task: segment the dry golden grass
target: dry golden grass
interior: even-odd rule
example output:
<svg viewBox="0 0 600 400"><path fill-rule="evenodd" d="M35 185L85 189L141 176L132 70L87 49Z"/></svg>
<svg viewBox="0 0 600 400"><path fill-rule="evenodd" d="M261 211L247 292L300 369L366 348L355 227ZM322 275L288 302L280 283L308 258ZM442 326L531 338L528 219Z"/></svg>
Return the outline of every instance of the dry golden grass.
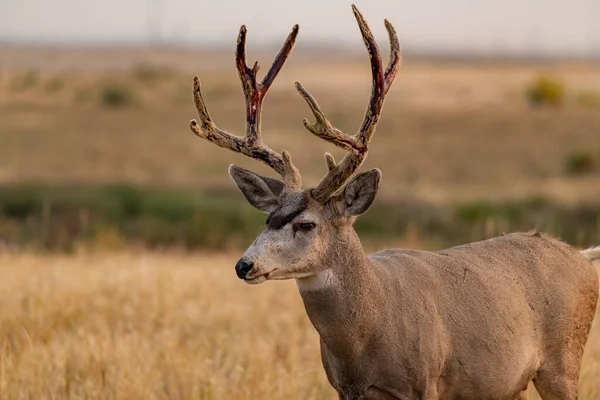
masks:
<svg viewBox="0 0 600 400"><path fill-rule="evenodd" d="M193 255L131 253L70 256L0 255L0 399L334 399L335 394L326 381L319 359L318 337L307 318L294 282L272 282L256 287L245 285L236 278L232 270L236 256L199 254ZM580 386L582 400L599 399L600 392L600 321L597 317L586 351Z"/></svg>
<svg viewBox="0 0 600 400"><path fill-rule="evenodd" d="M331 392L320 366L317 336L304 314L299 296L292 282L253 288L240 282L233 272L233 257L199 255L193 256L133 255L67 257L1 256L0 261L2 278L0 285L0 344L2 348L0 376L0 399L61 399L72 398L135 399L331 399Z"/></svg>

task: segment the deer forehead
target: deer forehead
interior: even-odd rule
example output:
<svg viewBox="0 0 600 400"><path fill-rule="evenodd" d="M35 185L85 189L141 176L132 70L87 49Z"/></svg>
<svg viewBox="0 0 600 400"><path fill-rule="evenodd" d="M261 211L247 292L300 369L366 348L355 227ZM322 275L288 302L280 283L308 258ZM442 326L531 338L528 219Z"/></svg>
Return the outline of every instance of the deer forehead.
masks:
<svg viewBox="0 0 600 400"><path fill-rule="evenodd" d="M278 231L290 225L295 221L299 221L312 222L317 223L322 219L318 213L314 210L308 209L292 209L288 212L283 212L279 215L275 215L271 214L267 219L267 229L270 231Z"/></svg>
<svg viewBox="0 0 600 400"><path fill-rule="evenodd" d="M318 206L310 201L307 194L304 192L295 192L293 193L285 194L280 197L278 207L268 215L266 223L268 228L274 230L279 230L290 223L295 220L304 218L309 219L318 219L318 210L314 208Z"/></svg>
<svg viewBox="0 0 600 400"><path fill-rule="evenodd" d="M284 227L307 209L308 205L308 199L304 193L300 192L301 193L295 193L284 195L280 198L278 206L267 218L267 227L271 229L278 230Z"/></svg>

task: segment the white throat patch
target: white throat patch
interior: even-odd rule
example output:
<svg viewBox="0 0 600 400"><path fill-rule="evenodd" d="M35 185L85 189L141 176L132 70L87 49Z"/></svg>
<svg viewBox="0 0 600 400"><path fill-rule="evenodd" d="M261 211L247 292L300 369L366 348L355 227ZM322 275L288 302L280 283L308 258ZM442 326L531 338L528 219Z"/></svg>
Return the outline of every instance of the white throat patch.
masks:
<svg viewBox="0 0 600 400"><path fill-rule="evenodd" d="M314 291L329 288L336 284L337 280L331 268L329 268L316 274L301 278L297 278L296 281L298 287L300 291Z"/></svg>

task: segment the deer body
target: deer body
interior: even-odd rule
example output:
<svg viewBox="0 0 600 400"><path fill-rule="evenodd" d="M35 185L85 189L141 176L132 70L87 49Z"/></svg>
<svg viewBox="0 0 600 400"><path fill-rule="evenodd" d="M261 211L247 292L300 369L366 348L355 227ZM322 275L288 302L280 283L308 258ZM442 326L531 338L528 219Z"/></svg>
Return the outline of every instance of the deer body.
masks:
<svg viewBox="0 0 600 400"><path fill-rule="evenodd" d="M228 171L248 202L268 215L265 228L235 266L236 275L250 285L278 279L296 279L308 316L320 335L322 360L329 381L343 400L412 399L510 400L521 398L531 379L544 400L575 400L581 359L598 299L598 276L590 261L600 257L600 250L577 252L558 240L539 234L513 234L439 251L386 250L367 256L352 226L357 217L366 212L374 200L382 174L376 169L354 175L365 159L386 96L400 67L399 42L393 26L385 20L390 42L390 62L384 70L379 49L362 15L352 7L370 57L373 87L363 121L356 135L350 136L332 126L313 97L297 82L296 87L317 120L313 125L304 119L304 126L316 136L348 151L338 164L329 153L325 156L328 172L316 187L303 190L300 175L287 152L277 153L263 143L260 126L261 103L293 48L299 28L295 26L261 83L257 79L258 65L248 68L245 53L246 27L241 26L236 53L236 64L246 102L246 135L240 138L216 127L202 98L199 78L195 78L193 95L200 121L191 120L190 129L197 135L217 145L262 161L281 175L283 181L260 175L233 165Z"/></svg>
<svg viewBox="0 0 600 400"><path fill-rule="evenodd" d="M308 316L320 335L322 357L329 381L345 399L516 399L533 378L539 391L557 399L569 399L569 391L553 392L553 386L564 384L576 392L580 360L594 314L598 293L598 282L595 269L583 255L557 240L536 234L513 234L437 252L405 250L385 250L362 258L359 242L347 246L356 250L348 252L344 243L337 255L338 262L327 284L298 283ZM566 342L569 352L561 351Z"/></svg>

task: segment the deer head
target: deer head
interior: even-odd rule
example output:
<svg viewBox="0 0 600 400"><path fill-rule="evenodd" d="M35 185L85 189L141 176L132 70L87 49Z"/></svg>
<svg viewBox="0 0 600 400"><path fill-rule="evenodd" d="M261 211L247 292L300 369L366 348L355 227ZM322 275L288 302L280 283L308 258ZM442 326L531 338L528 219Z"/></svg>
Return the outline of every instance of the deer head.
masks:
<svg viewBox="0 0 600 400"><path fill-rule="evenodd" d="M235 267L238 277L249 283L260 283L269 279L295 279L311 277L327 267L326 258L342 246L345 238L352 229L355 218L367 211L375 197L382 173L375 169L352 176L366 158L369 143L375 131L386 95L400 67L400 47L396 32L390 23L385 20L391 46L390 62L384 72L379 48L363 16L353 4L353 11L369 54L372 73L372 91L363 121L356 135L350 136L332 126L313 97L297 82L296 88L310 108L316 120L314 124L304 119L304 126L315 135L348 151L340 163L336 163L332 155L325 153L328 172L315 188L302 189L301 178L287 150L279 154L263 144L260 125L262 103L268 90L293 48L299 28L296 24L261 83L257 82L258 63L248 69L245 52L246 28L242 26L237 40L236 63L246 103L246 135L242 138L219 129L211 119L201 94L199 78L195 77L193 94L200 121L192 120L190 126L195 134L217 145L262 161L281 175L282 180L266 177L233 165L229 169L229 174L250 204L268 215L265 229L243 255Z"/></svg>

